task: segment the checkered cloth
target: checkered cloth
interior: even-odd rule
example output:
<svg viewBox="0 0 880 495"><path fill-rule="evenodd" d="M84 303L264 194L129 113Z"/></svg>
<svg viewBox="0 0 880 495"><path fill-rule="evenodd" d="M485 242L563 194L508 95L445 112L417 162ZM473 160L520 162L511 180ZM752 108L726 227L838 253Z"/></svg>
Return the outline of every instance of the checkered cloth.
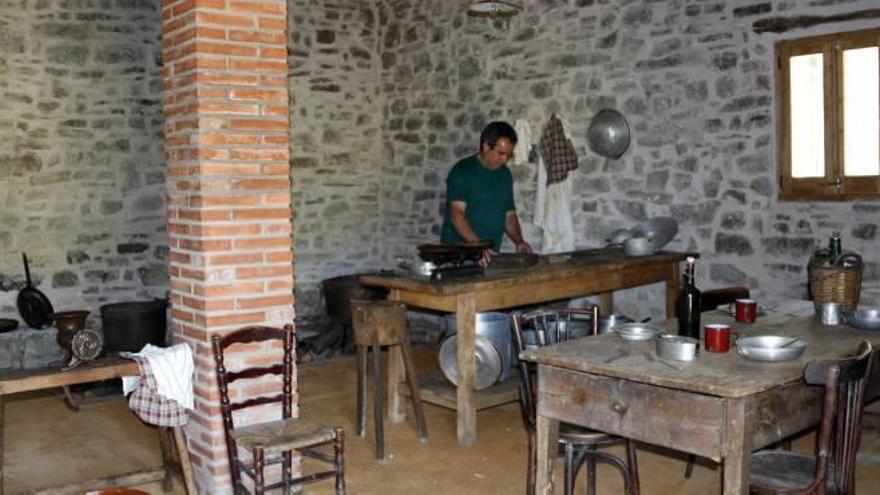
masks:
<svg viewBox="0 0 880 495"><path fill-rule="evenodd" d="M565 134L561 120L554 114L545 126L540 142L542 154L547 171L547 184L559 183L565 180L569 171L577 169L578 165L578 158L572 145Z"/></svg>
<svg viewBox="0 0 880 495"><path fill-rule="evenodd" d="M139 385L129 397L129 408L144 422L155 425L172 427L186 425L188 418L186 409L177 402L159 394L156 382L149 361L146 357L136 355L129 353L120 353L124 357L135 360L139 365Z"/></svg>

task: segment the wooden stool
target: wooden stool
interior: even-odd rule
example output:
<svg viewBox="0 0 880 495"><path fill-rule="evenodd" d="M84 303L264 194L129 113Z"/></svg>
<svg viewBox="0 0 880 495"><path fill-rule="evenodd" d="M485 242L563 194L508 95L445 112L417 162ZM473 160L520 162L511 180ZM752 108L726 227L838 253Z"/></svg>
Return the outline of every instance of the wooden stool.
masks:
<svg viewBox="0 0 880 495"><path fill-rule="evenodd" d="M367 363L367 347L372 347L374 397L374 410L376 434L376 459L384 460L383 405L384 401L380 358L381 346L400 346L406 378L413 404L420 440L427 440L427 431L416 373L408 333L406 307L403 303L391 301L360 301L352 300L353 319L352 318L357 354L357 432L360 437L365 437L366 433Z"/></svg>

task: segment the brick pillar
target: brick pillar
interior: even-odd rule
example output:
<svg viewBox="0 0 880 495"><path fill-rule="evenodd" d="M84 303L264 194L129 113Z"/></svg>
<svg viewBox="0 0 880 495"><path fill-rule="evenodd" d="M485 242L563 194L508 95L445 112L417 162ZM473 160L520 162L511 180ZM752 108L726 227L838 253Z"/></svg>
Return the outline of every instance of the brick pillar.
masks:
<svg viewBox="0 0 880 495"><path fill-rule="evenodd" d="M174 340L191 344L196 356L196 409L186 430L201 493L230 493L229 475L209 338L248 324L284 325L294 318L291 190L289 179L289 139L285 0L163 0L163 39L165 142L167 168L169 263ZM241 353L241 359L264 351L251 348Z"/></svg>

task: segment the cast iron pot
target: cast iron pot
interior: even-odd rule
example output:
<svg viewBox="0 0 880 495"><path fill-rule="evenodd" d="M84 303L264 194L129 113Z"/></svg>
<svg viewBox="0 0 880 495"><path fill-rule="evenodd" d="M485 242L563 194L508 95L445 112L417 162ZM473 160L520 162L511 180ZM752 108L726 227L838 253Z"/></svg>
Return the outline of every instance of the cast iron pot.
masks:
<svg viewBox="0 0 880 495"><path fill-rule="evenodd" d="M41 329L46 328L52 325L53 321L54 310L47 296L33 286L30 275L28 261L26 254L22 253L27 285L19 293L17 297L17 308L24 321L31 327Z"/></svg>

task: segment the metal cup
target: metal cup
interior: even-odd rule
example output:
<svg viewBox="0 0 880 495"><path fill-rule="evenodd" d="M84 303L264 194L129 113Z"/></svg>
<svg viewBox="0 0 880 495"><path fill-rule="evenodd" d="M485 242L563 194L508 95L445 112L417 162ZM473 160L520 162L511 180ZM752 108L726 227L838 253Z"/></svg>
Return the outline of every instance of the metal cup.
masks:
<svg viewBox="0 0 880 495"><path fill-rule="evenodd" d="M819 314L820 320L823 325L840 325L843 321L843 305L839 303L822 303L819 307Z"/></svg>

